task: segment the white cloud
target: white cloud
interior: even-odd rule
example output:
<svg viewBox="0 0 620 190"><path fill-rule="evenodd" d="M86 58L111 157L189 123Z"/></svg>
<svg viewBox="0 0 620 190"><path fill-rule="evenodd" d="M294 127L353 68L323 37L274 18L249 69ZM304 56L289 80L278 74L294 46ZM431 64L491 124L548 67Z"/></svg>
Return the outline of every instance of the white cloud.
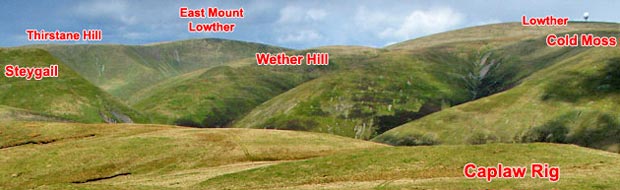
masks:
<svg viewBox="0 0 620 190"><path fill-rule="evenodd" d="M318 40L322 38L322 35L321 35L317 32L313 30L302 30L292 34L288 34L281 37L277 39L279 43L291 43L308 42Z"/></svg>
<svg viewBox="0 0 620 190"><path fill-rule="evenodd" d="M378 11L370 11L365 7L360 7L358 9L354 19L358 27L362 29L371 30L373 29L385 27L393 23L396 19L389 16L389 13Z"/></svg>
<svg viewBox="0 0 620 190"><path fill-rule="evenodd" d="M435 33L445 31L461 24L464 17L462 14L455 11L450 8L434 8L436 9L420 10L416 10L407 15L400 25L392 27L388 27L379 33L379 37L383 38L398 39L403 40L410 39L417 36Z"/></svg>
<svg viewBox="0 0 620 190"><path fill-rule="evenodd" d="M87 17L92 18L105 18L115 20L127 25L135 24L137 21L137 17L129 14L133 11L129 7L126 1L118 0L96 0L94 1L90 1L82 2L78 4L75 10L77 14Z"/></svg>
<svg viewBox="0 0 620 190"><path fill-rule="evenodd" d="M311 9L306 12L306 18L309 20L320 20L324 19L327 15L327 12L325 10L321 9Z"/></svg>
<svg viewBox="0 0 620 190"><path fill-rule="evenodd" d="M314 21L318 21L324 19L328 14L325 10L321 9L313 9L305 10L299 7L295 6L286 6L280 10L280 17L277 22L286 24L291 23L307 22Z"/></svg>

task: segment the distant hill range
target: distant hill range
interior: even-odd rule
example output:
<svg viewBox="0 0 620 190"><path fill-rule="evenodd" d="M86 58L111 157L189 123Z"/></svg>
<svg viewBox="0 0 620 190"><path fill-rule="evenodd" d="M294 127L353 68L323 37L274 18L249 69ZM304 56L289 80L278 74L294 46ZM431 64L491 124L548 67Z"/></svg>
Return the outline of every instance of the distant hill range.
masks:
<svg viewBox="0 0 620 190"><path fill-rule="evenodd" d="M36 65L60 64L60 78L39 81L0 78L0 117L13 120L42 120L88 122L128 122L172 124L195 127L227 127L299 130L328 133L397 145L476 144L495 142L549 142L570 143L618 152L620 148L620 57L619 48L547 47L544 40L547 34L584 33L613 36L620 32L620 23L570 23L565 27L523 27L517 23L497 24L461 29L410 40L382 48L351 46L332 46L298 50L253 43L219 39L199 39L138 46L116 45L38 45L0 49L0 64ZM271 53L304 54L308 52L326 52L330 54L330 64L326 66L258 66L253 56L258 52Z"/></svg>

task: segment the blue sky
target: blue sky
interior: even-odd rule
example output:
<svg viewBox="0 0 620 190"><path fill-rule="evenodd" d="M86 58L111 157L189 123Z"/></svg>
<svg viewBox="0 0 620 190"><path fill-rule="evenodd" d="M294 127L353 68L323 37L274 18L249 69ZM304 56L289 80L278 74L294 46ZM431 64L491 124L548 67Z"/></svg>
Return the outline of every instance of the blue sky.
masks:
<svg viewBox="0 0 620 190"><path fill-rule="evenodd" d="M222 38L263 43L299 49L328 45L360 45L376 47L382 47L389 44L449 30L492 23L520 21L522 15L542 17L548 15L560 17L568 17L572 20L583 20L582 14L589 11L591 20L597 21L620 22L619 1L567 1L563 0L547 1L540 0L524 1L519 0L505 1L397 1L260 1L250 0L246 1L166 0L87 0L79 1L65 0L53 1L18 0L14 1L1 1L0 6L0 46L5 47L25 45L42 42L28 42L25 29L43 29L47 31L80 31L84 29L103 29L103 41L90 43L143 44L197 38ZM222 9L236 9L243 7L245 11L245 19L190 19L195 23L209 23L215 21L226 23L236 23L235 31L231 33L188 33L187 26L188 19L182 19L178 17L180 6L186 6L190 8L215 7ZM68 43L86 43L84 42L64 42Z"/></svg>

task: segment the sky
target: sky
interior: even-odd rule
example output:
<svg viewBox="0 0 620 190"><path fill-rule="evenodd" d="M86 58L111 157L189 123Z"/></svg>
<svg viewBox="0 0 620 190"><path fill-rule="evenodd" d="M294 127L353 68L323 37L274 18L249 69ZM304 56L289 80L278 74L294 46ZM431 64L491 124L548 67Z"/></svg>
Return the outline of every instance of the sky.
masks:
<svg viewBox="0 0 620 190"><path fill-rule="evenodd" d="M67 43L145 44L199 38L220 38L262 43L297 49L302 49L330 45L360 45L374 47L383 47L387 45L432 34L466 27L505 22L520 22L521 16L540 17L551 15L558 17L569 17L569 20L582 21L584 12L589 12L591 21L620 22L619 1L516 0L504 1L457 1L437 0L433 1L393 0L388 1L360 0L279 1L256 0L238 1L218 0L214 1L198 0L63 0L54 1L16 0L0 2L0 47L9 47L53 42L31 42L27 40L26 29L73 31L79 32L83 29L101 29L103 33L103 40L99 42L61 42ZM236 9L243 8L245 18L210 18L188 19L179 18L179 7L188 7L192 9L215 7L222 9ZM216 21L236 24L235 31L230 33L189 33L187 27L188 20L194 23L210 23Z"/></svg>

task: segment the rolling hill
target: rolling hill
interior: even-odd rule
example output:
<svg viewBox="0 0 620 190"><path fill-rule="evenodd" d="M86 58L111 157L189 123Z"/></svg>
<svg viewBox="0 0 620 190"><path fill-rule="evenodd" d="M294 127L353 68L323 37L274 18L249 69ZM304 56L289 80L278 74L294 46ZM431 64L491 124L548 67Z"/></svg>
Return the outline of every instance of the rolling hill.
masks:
<svg viewBox="0 0 620 190"><path fill-rule="evenodd" d="M412 147L394 147L380 148L333 155L300 161L284 163L220 176L206 180L194 187L200 189L388 189L522 189L613 189L619 181L618 177L620 173L618 169L620 155L612 153L570 145L544 144L490 144L488 145L428 146ZM553 183L545 179L526 177L522 179L495 179L490 183L482 179L468 179L463 176L463 169L464 165L471 162L481 166L496 166L498 162L508 166L528 166L532 163L546 163L560 167L560 181Z"/></svg>
<svg viewBox="0 0 620 190"><path fill-rule="evenodd" d="M187 126L212 127L220 127L229 126L234 122L262 103L305 82L325 75L339 69L338 67L349 63L350 55L359 53L372 54L370 49L360 48L365 51L357 51L359 48L351 48L333 47L332 65L319 67L306 65L285 67L275 66L265 66L255 65L255 58L237 60L224 65L195 71L178 77L172 78L137 93L142 98L131 101L131 106L150 114L157 115L161 123L172 123ZM292 54L303 55L307 52L319 52L320 50L311 49L307 50L286 52Z"/></svg>
<svg viewBox="0 0 620 190"><path fill-rule="evenodd" d="M620 51L616 48L589 48L584 51L556 61L553 65L538 72L524 80L521 84L510 90L448 109L409 123L391 130L375 138L375 141L384 142L392 144L407 144L421 136L434 137L437 143L448 144L461 144L465 143L476 144L490 142L545 142L572 143L616 152L620 152L620 142L617 137L620 131L618 102L620 85L619 81L620 75Z"/></svg>
<svg viewBox="0 0 620 190"><path fill-rule="evenodd" d="M154 86L138 92L142 97L138 100L132 102L131 106L153 116L155 122L197 127L226 127L233 121L263 102L313 77L318 70L313 71L311 67L293 68L273 68L245 64L237 67L225 65L200 70L169 79Z"/></svg>
<svg viewBox="0 0 620 190"><path fill-rule="evenodd" d="M53 189L84 188L99 182L106 182L100 187L106 189L118 189L187 187L212 177L229 173L295 160L387 146L381 144L325 134L302 132L252 129L199 129L160 125L51 123L31 122L2 122L0 126L0 189L11 189L49 188Z"/></svg>
<svg viewBox="0 0 620 190"><path fill-rule="evenodd" d="M497 24L461 29L402 42L383 48L352 46L332 46L295 50L259 44L217 39L190 40L137 46L115 45L41 45L0 49L0 65L43 66L54 64L60 65L60 78L37 81L0 77L0 189L435 189L569 189L614 189L620 181L620 122L620 50L616 48L550 48L545 45L544 38L548 33L591 33L599 35L617 35L620 31L620 23L571 23L566 27L523 27L516 23ZM561 167L561 179L556 184L543 179L497 179L491 182L463 177L463 166L470 162L486 166L498 165L525 166L537 162ZM330 52L330 66L260 66L255 64L254 52L283 52L290 55L311 52ZM140 124L102 124L122 121ZM179 127L165 124L173 124L200 128ZM394 147L390 145L406 145L415 147ZM203 127L235 127L209 129Z"/></svg>
<svg viewBox="0 0 620 190"><path fill-rule="evenodd" d="M59 65L59 78L45 78L39 81L34 80L28 81L23 78L16 78L0 77L0 104L5 111L2 117L8 120L42 120L71 121L91 123L110 122L147 122L146 118L134 110L121 103L83 78L63 63L44 50L28 48L18 48L14 49L0 49L0 66L10 64L25 67L46 67L50 65Z"/></svg>
<svg viewBox="0 0 620 190"><path fill-rule="evenodd" d="M620 159L618 154L575 146L543 143L524 144L450 145L407 147L391 147L380 144L327 134L291 131L254 129L199 129L160 125L122 124L97 124L22 122L5 122L0 125L0 188L87 189L411 189L428 188L561 188L600 189L613 188L618 182ZM463 165L470 162L485 166L492 166L498 163L514 166L526 166L534 162L548 163L561 168L560 180L554 184L544 179L496 179L489 183L482 179L468 179L462 176Z"/></svg>
<svg viewBox="0 0 620 190"><path fill-rule="evenodd" d="M513 88L533 74L580 53L587 52L588 48L550 48L545 45L544 38L549 32L587 32L597 34L608 34L618 31L618 24L596 23L570 23L570 27L537 29L529 28L522 30L520 25L513 23L507 23L468 28L434 35L396 44L382 49L375 49L373 54L354 54L348 56L362 59L351 58L341 61L337 70L296 87L262 104L235 123L234 127L267 128L302 130L330 133L357 138L368 139L398 126L452 106L478 99ZM435 144L433 135L416 134L416 138L430 140L419 144Z"/></svg>
<svg viewBox="0 0 620 190"><path fill-rule="evenodd" d="M253 57L256 52L280 52L288 49L261 44L221 39L197 39L136 46L107 44L103 45L37 45L33 47L45 49L92 83L123 101L127 101L132 98L134 93L169 78L197 70L224 64L239 59Z"/></svg>

